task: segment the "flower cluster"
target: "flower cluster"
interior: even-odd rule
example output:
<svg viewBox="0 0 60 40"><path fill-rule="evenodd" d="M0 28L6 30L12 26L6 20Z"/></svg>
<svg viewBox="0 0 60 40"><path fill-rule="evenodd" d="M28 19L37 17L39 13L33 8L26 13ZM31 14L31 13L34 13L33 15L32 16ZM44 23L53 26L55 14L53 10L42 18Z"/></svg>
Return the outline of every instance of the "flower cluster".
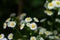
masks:
<svg viewBox="0 0 60 40"><path fill-rule="evenodd" d="M50 2L48 0L46 1L45 6L47 10L44 10L44 12L46 14L47 17L44 17L45 18L39 19L40 18L34 17L32 18L32 17L26 17L26 14L25 13L23 13L19 17L15 17L15 14L12 14L10 15L10 18L7 19L6 21L4 22L4 24L3 24L3 28L5 30L6 28L12 28L13 30L12 30L14 34L11 33L9 34L8 35L7 39L4 34L0 34L0 40L12 40L13 39L13 40L60 40L60 33L59 32L60 32L60 28L59 27L60 27L60 19L58 18L60 14L60 0L54 0ZM56 11L56 10L58 10L58 15L54 15L54 12L53 12L54 10ZM54 27L56 27L56 29ZM56 16L58 16L56 17ZM52 11L53 10L53 11ZM45 16L45 15L44 15ZM47 15L48 15L48 16ZM15 32L15 33L14 32Z"/></svg>
<svg viewBox="0 0 60 40"><path fill-rule="evenodd" d="M8 35L6 39L4 34L0 34L0 40L12 40L13 38L13 34L12 33L8 34Z"/></svg>
<svg viewBox="0 0 60 40"><path fill-rule="evenodd" d="M8 27L14 28L16 25L16 21L14 21L12 20L11 22L11 18L8 18L3 25L3 28L6 29Z"/></svg>
<svg viewBox="0 0 60 40"><path fill-rule="evenodd" d="M60 0L54 0L50 2L47 1L48 5L47 3L47 7L49 10L57 8L60 8Z"/></svg>
<svg viewBox="0 0 60 40"><path fill-rule="evenodd" d="M44 11L46 14L50 16L54 14L53 13L52 11L48 11L53 9L56 10L58 9L58 15L60 15L60 0L53 0L50 2L47 0L45 4L45 8L49 10Z"/></svg>
<svg viewBox="0 0 60 40"><path fill-rule="evenodd" d="M21 30L23 29L25 25L31 29L32 30L36 30L37 28L37 24L35 22L39 22L38 18L34 17L33 20L31 17L27 17L27 19L26 17L24 21L23 19L20 23L20 26L19 26ZM33 21L34 19L34 22L31 22Z"/></svg>
<svg viewBox="0 0 60 40"><path fill-rule="evenodd" d="M26 40L45 40L45 39L54 40L56 39L56 40L60 40L60 36L56 34L58 34L57 31L48 31L46 28L43 28L44 27L38 26L38 24L37 23L44 23L47 20L47 18L45 18L40 20L38 18L35 17L31 18L31 17L27 17L23 19L18 22L19 26L18 27L20 29L20 31L17 29L18 32L19 32L19 34L24 37L27 37L27 39ZM5 22L3 26L3 29L6 29L7 27L9 27L14 29L16 27L17 24L17 21L14 21L10 19L14 19L14 18L9 18ZM4 40L8 40L9 38L11 40L13 39L13 34L11 33L8 36L7 38L4 38L4 35L3 34L0 35L0 38L2 40L4 39ZM25 32L23 30L25 30L26 32L30 32L28 34L25 34L25 35L23 33L20 34L21 31ZM48 25L51 25L51 22L47 21ZM25 40L22 38L16 40ZM59 19L56 19L56 22L58 22L59 21ZM28 37L28 35L31 35ZM37 35L35 36L35 35ZM16 19L15 19L16 20ZM33 34L34 34L34 35ZM29 39L28 39L29 38Z"/></svg>

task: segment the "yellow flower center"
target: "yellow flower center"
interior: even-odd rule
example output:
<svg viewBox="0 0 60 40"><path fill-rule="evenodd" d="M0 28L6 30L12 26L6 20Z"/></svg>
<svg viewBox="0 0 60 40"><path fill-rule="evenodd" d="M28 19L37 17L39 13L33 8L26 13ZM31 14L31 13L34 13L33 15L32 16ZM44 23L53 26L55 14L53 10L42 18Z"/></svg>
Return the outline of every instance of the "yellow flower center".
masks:
<svg viewBox="0 0 60 40"><path fill-rule="evenodd" d="M35 40L33 37L32 40Z"/></svg>
<svg viewBox="0 0 60 40"><path fill-rule="evenodd" d="M13 38L11 34L9 37L9 38Z"/></svg>
<svg viewBox="0 0 60 40"><path fill-rule="evenodd" d="M2 38L2 35L0 35L0 38Z"/></svg>
<svg viewBox="0 0 60 40"><path fill-rule="evenodd" d="M32 24L32 28L35 28L35 24Z"/></svg>
<svg viewBox="0 0 60 40"><path fill-rule="evenodd" d="M51 14L50 10L49 12L48 10L48 14Z"/></svg>
<svg viewBox="0 0 60 40"><path fill-rule="evenodd" d="M50 34L48 33L50 32L46 32L46 35Z"/></svg>
<svg viewBox="0 0 60 40"><path fill-rule="evenodd" d="M30 20L30 18L27 18L27 20Z"/></svg>
<svg viewBox="0 0 60 40"><path fill-rule="evenodd" d="M12 21L11 26L14 26L14 22L13 23Z"/></svg>
<svg viewBox="0 0 60 40"><path fill-rule="evenodd" d="M58 6L60 3L58 0L56 3Z"/></svg>
<svg viewBox="0 0 60 40"><path fill-rule="evenodd" d="M49 3L49 6L53 6L53 4L51 3Z"/></svg>

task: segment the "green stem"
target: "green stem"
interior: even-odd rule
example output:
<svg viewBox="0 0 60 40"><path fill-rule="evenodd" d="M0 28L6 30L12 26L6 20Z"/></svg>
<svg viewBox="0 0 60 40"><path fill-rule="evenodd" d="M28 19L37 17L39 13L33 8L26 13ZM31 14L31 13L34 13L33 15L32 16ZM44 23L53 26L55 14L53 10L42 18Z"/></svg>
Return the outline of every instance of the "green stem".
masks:
<svg viewBox="0 0 60 40"><path fill-rule="evenodd" d="M52 26L53 28L53 24L52 23L50 30L51 28L51 32L53 30ZM54 24L54 20L52 16L51 17Z"/></svg>

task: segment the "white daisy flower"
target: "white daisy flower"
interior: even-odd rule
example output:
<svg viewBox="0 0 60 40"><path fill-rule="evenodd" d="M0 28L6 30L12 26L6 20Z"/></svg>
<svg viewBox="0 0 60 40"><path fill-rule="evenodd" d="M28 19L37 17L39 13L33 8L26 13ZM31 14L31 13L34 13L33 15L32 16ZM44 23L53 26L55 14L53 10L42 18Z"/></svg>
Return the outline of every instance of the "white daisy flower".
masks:
<svg viewBox="0 0 60 40"><path fill-rule="evenodd" d="M43 11L49 16L53 15L53 12L48 10Z"/></svg>
<svg viewBox="0 0 60 40"><path fill-rule="evenodd" d="M3 29L6 29L7 25L7 23L4 23L3 25Z"/></svg>
<svg viewBox="0 0 60 40"><path fill-rule="evenodd" d="M54 9L55 5L51 2L52 3L48 3L48 9Z"/></svg>
<svg viewBox="0 0 60 40"><path fill-rule="evenodd" d="M36 38L37 37L33 36L29 39L32 40L36 40Z"/></svg>
<svg viewBox="0 0 60 40"><path fill-rule="evenodd" d="M57 18L54 20L57 22L59 22L59 19Z"/></svg>
<svg viewBox="0 0 60 40"><path fill-rule="evenodd" d="M0 40L7 40L7 38L3 38Z"/></svg>
<svg viewBox="0 0 60 40"><path fill-rule="evenodd" d="M54 39L54 36L49 36L49 39Z"/></svg>
<svg viewBox="0 0 60 40"><path fill-rule="evenodd" d="M55 36L55 39L60 39L60 37L59 36Z"/></svg>
<svg viewBox="0 0 60 40"><path fill-rule="evenodd" d="M22 30L24 28L25 24L24 23L20 25L20 29Z"/></svg>
<svg viewBox="0 0 60 40"><path fill-rule="evenodd" d="M17 14L13 13L9 15L11 16L9 17L12 17L17 16L15 15Z"/></svg>
<svg viewBox="0 0 60 40"><path fill-rule="evenodd" d="M60 15L60 8L58 11L58 15Z"/></svg>
<svg viewBox="0 0 60 40"><path fill-rule="evenodd" d="M58 15L60 15L60 11L58 11Z"/></svg>
<svg viewBox="0 0 60 40"><path fill-rule="evenodd" d="M37 28L37 24L35 23L31 23L30 26L31 31L32 30L36 30Z"/></svg>
<svg viewBox="0 0 60 40"><path fill-rule="evenodd" d="M30 27L30 23L26 23L26 26L29 27Z"/></svg>
<svg viewBox="0 0 60 40"><path fill-rule="evenodd" d="M16 22L15 21L11 21L9 22L8 23L8 27L14 28L16 26Z"/></svg>
<svg viewBox="0 0 60 40"><path fill-rule="evenodd" d="M25 20L21 20L20 23L21 24L26 23Z"/></svg>
<svg viewBox="0 0 60 40"><path fill-rule="evenodd" d="M11 18L9 18L5 21L8 22L9 22Z"/></svg>
<svg viewBox="0 0 60 40"><path fill-rule="evenodd" d="M60 1L54 1L55 8L56 7L60 7Z"/></svg>
<svg viewBox="0 0 60 40"><path fill-rule="evenodd" d="M40 39L40 40L44 40L41 36Z"/></svg>
<svg viewBox="0 0 60 40"><path fill-rule="evenodd" d="M35 22L39 22L38 18L35 17L33 18Z"/></svg>
<svg viewBox="0 0 60 40"><path fill-rule="evenodd" d="M0 34L0 39L3 39L4 38L4 34Z"/></svg>
<svg viewBox="0 0 60 40"><path fill-rule="evenodd" d="M8 36L8 39L11 40L13 39L13 34L11 32Z"/></svg>
<svg viewBox="0 0 60 40"><path fill-rule="evenodd" d="M59 23L60 23L60 19L56 18L55 21Z"/></svg>
<svg viewBox="0 0 60 40"><path fill-rule="evenodd" d="M46 30L45 28L41 28L39 31L39 34L44 34Z"/></svg>
<svg viewBox="0 0 60 40"><path fill-rule="evenodd" d="M23 20L26 15L26 13L23 13L21 14L19 19L22 20Z"/></svg>
<svg viewBox="0 0 60 40"><path fill-rule="evenodd" d="M55 30L53 31L54 35L57 35L59 33L57 32L59 31Z"/></svg>
<svg viewBox="0 0 60 40"><path fill-rule="evenodd" d="M53 33L49 31L45 31L46 36L48 36L52 34Z"/></svg>
<svg viewBox="0 0 60 40"><path fill-rule="evenodd" d="M27 17L26 19L25 17L25 22L31 22L32 20L32 18L31 17Z"/></svg>
<svg viewBox="0 0 60 40"><path fill-rule="evenodd" d="M43 19L41 19L40 22L43 22L47 19L45 18Z"/></svg>

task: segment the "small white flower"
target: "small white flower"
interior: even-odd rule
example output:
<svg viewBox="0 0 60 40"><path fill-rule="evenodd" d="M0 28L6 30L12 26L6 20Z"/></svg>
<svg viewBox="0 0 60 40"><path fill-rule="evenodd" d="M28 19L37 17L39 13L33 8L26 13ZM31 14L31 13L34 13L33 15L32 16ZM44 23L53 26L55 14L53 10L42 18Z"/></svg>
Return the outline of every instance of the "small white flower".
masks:
<svg viewBox="0 0 60 40"><path fill-rule="evenodd" d="M58 15L60 15L60 8L58 11Z"/></svg>
<svg viewBox="0 0 60 40"><path fill-rule="evenodd" d="M7 25L7 23L4 23L3 25L3 29L6 29Z"/></svg>
<svg viewBox="0 0 60 40"><path fill-rule="evenodd" d="M37 24L35 23L31 23L30 26L31 31L32 30L36 30L37 28Z"/></svg>
<svg viewBox="0 0 60 40"><path fill-rule="evenodd" d="M26 23L26 26L29 27L30 27L30 23Z"/></svg>
<svg viewBox="0 0 60 40"><path fill-rule="evenodd" d="M36 40L36 38L37 37L33 36L29 39L32 40Z"/></svg>
<svg viewBox="0 0 60 40"><path fill-rule="evenodd" d="M56 18L55 21L59 23L60 23L60 19Z"/></svg>
<svg viewBox="0 0 60 40"><path fill-rule="evenodd" d="M55 8L56 7L60 7L60 1L54 1Z"/></svg>
<svg viewBox="0 0 60 40"><path fill-rule="evenodd" d="M16 26L16 22L15 21L11 21L9 22L8 23L8 27L14 28Z"/></svg>
<svg viewBox="0 0 60 40"><path fill-rule="evenodd" d="M54 39L54 36L49 36L49 39Z"/></svg>
<svg viewBox="0 0 60 40"><path fill-rule="evenodd" d="M60 39L60 37L59 36L55 36L55 39Z"/></svg>
<svg viewBox="0 0 60 40"><path fill-rule="evenodd" d="M51 2L52 3L48 3L48 9L54 9L55 5Z"/></svg>
<svg viewBox="0 0 60 40"><path fill-rule="evenodd" d="M45 18L43 19L41 19L40 22L43 22L47 19Z"/></svg>
<svg viewBox="0 0 60 40"><path fill-rule="evenodd" d="M8 22L9 22L11 18L9 18L5 21Z"/></svg>
<svg viewBox="0 0 60 40"><path fill-rule="evenodd" d="M7 40L7 38L2 38L4 39L0 39L3 40Z"/></svg>
<svg viewBox="0 0 60 40"><path fill-rule="evenodd" d="M39 34L44 34L46 30L45 28L41 28L39 31Z"/></svg>
<svg viewBox="0 0 60 40"><path fill-rule="evenodd" d="M60 15L60 11L58 11L58 15Z"/></svg>
<svg viewBox="0 0 60 40"><path fill-rule="evenodd" d="M19 19L22 20L23 20L26 15L26 13L23 13L21 14Z"/></svg>
<svg viewBox="0 0 60 40"><path fill-rule="evenodd" d="M24 28L25 24L24 23L20 25L20 29L22 30Z"/></svg>
<svg viewBox="0 0 60 40"><path fill-rule="evenodd" d="M8 36L8 39L11 40L13 39L13 34L11 32Z"/></svg>
<svg viewBox="0 0 60 40"><path fill-rule="evenodd" d="M40 39L40 40L44 40L41 36Z"/></svg>
<svg viewBox="0 0 60 40"><path fill-rule="evenodd" d="M0 39L3 39L4 38L4 34L0 34Z"/></svg>
<svg viewBox="0 0 60 40"><path fill-rule="evenodd" d="M46 4L45 2L44 6L47 10L47 6L49 2L47 1L49 0L46 0Z"/></svg>
<svg viewBox="0 0 60 40"><path fill-rule="evenodd" d="M39 22L38 18L35 17L33 18L35 22Z"/></svg>
<svg viewBox="0 0 60 40"><path fill-rule="evenodd" d="M21 24L26 23L25 20L21 20L20 23Z"/></svg>
<svg viewBox="0 0 60 40"><path fill-rule="evenodd" d="M48 36L52 34L52 32L48 31L45 32L46 36Z"/></svg>
<svg viewBox="0 0 60 40"><path fill-rule="evenodd" d="M57 32L59 31L55 30L53 31L54 35L57 35L59 33Z"/></svg>
<svg viewBox="0 0 60 40"><path fill-rule="evenodd" d="M27 17L26 19L25 17L25 22L31 22L32 20L32 18L31 17Z"/></svg>
<svg viewBox="0 0 60 40"><path fill-rule="evenodd" d="M59 22L59 19L57 18L54 20L57 22Z"/></svg>
<svg viewBox="0 0 60 40"><path fill-rule="evenodd" d="M9 15L12 17L17 16L15 15L17 14L13 13Z"/></svg>
<svg viewBox="0 0 60 40"><path fill-rule="evenodd" d="M49 16L53 15L53 12L48 10L43 11Z"/></svg>

